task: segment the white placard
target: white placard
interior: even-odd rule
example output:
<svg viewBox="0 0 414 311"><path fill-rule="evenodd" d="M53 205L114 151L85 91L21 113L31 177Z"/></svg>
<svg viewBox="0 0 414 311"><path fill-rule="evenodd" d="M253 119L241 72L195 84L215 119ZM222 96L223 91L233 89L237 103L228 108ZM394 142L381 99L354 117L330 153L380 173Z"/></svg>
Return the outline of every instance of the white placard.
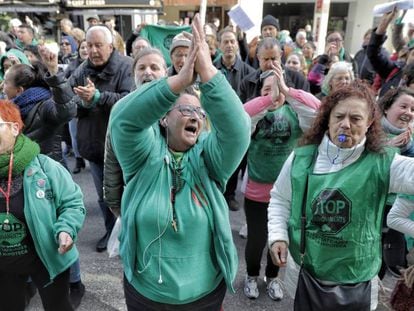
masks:
<svg viewBox="0 0 414 311"><path fill-rule="evenodd" d="M374 15L379 16L377 15L382 15L386 13L390 12L396 7L401 10L406 10L413 9L414 7L414 0L398 0L400 1L395 1L378 5L375 6L373 10Z"/></svg>
<svg viewBox="0 0 414 311"><path fill-rule="evenodd" d="M228 13L229 16L236 25L238 25L241 30L245 32L249 30L254 27L254 23L240 5L235 5Z"/></svg>

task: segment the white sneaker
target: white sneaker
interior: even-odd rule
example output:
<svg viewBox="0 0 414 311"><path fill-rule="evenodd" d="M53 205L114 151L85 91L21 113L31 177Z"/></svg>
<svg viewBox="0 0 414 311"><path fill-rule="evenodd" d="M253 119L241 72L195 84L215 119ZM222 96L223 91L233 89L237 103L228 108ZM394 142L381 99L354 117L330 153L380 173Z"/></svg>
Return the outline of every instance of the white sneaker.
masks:
<svg viewBox="0 0 414 311"><path fill-rule="evenodd" d="M272 300L279 301L283 298L284 294L283 293L281 281L277 278L270 278L266 280L267 286L267 291L268 295Z"/></svg>
<svg viewBox="0 0 414 311"><path fill-rule="evenodd" d="M246 224L242 225L242 226L239 232L239 236L245 239L247 239L247 224Z"/></svg>
<svg viewBox="0 0 414 311"><path fill-rule="evenodd" d="M258 277L256 277L246 276L244 287L244 295L250 299L257 299L259 296L259 291L257 285L257 281Z"/></svg>

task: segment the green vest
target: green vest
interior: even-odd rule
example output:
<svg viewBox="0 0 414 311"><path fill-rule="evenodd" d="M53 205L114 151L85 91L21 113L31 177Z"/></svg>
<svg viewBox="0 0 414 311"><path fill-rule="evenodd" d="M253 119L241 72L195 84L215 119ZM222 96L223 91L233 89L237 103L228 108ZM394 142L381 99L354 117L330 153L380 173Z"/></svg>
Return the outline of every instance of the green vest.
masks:
<svg viewBox="0 0 414 311"><path fill-rule="evenodd" d="M167 64L167 66L171 66L170 52L170 48L173 38L178 34L184 31L191 32L191 26L169 26L151 25L147 25L141 29L140 36L146 38L150 42L152 46L158 48L163 54L165 60Z"/></svg>
<svg viewBox="0 0 414 311"><path fill-rule="evenodd" d="M308 172L308 189L306 199L306 247L304 261L305 267L318 279L342 284L363 282L372 279L379 271L381 264L381 233L383 212L389 187L390 168L395 152L391 148L383 153L375 153L364 151L357 161L337 172L320 174L312 173L317 146L312 145L295 149L295 157L292 164L291 176L292 186L292 208L288 226L290 243L289 249L296 263L300 263L300 223L303 195L305 188L306 175Z"/></svg>
<svg viewBox="0 0 414 311"><path fill-rule="evenodd" d="M248 172L249 178L256 182L265 183L274 183L277 178L284 163L296 145L297 140L302 134L302 133L296 113L290 105L285 104L275 110L268 112L263 119L258 122L255 132L252 137L248 152Z"/></svg>

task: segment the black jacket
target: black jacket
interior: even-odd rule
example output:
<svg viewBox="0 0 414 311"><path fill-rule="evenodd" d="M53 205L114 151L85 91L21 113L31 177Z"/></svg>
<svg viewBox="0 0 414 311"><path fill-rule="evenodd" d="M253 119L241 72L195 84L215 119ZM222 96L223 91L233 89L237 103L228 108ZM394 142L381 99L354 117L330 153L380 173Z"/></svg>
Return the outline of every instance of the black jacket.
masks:
<svg viewBox="0 0 414 311"><path fill-rule="evenodd" d="M229 71L222 63L222 56L215 62L214 61L214 66L224 74L235 92L240 96L240 87L241 83L246 76L255 72L256 70L241 60L240 56L236 56L236 60L232 68Z"/></svg>
<svg viewBox="0 0 414 311"><path fill-rule="evenodd" d="M262 69L257 69L257 70L246 76L242 82L240 86L240 98L243 104L252 99L256 97L260 96L260 91L262 87L262 81L260 81L260 76L262 73ZM287 68L284 68L285 74L285 81L287 86L297 89L302 89L309 92L309 84L307 80L301 73L293 71Z"/></svg>
<svg viewBox="0 0 414 311"><path fill-rule="evenodd" d="M62 139L62 135L61 133L63 125L72 119L76 114L76 105L72 102L60 104L55 103L52 98L40 102L35 105L26 116L23 121L25 126L24 125L23 133L28 137L38 143L40 146L41 153L47 155L57 161L63 163L61 143Z"/></svg>
<svg viewBox="0 0 414 311"><path fill-rule="evenodd" d="M106 133L110 112L112 108L118 100L128 94L133 87L134 81L132 74L132 58L120 55L117 51L113 51L106 65L102 68L97 68L88 60L84 61L72 75L69 79L65 78L63 72L58 73L56 76L48 77L49 85L54 85L53 94L57 103L73 101L77 104L78 110L78 131L77 138L80 155L90 161L102 164L104 159L104 150ZM86 85L87 77L95 84L95 88L99 90L100 94L100 99L96 106L89 108L83 107L82 101L73 91L73 87L81 85Z"/></svg>
<svg viewBox="0 0 414 311"><path fill-rule="evenodd" d="M379 96L381 97L391 88L397 87L399 84L403 74L402 69L406 63L398 61L393 61L388 57L381 53L382 44L384 43L387 38L386 35L380 35L376 34L374 29L372 33L370 41L367 47L367 55L374 69L380 76L384 81L380 91Z"/></svg>

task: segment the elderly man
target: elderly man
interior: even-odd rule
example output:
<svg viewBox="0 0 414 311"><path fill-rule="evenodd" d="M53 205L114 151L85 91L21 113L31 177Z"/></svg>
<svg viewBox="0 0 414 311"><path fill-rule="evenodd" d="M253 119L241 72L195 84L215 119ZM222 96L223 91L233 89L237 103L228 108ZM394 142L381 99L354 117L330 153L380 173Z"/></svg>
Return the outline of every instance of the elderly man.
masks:
<svg viewBox="0 0 414 311"><path fill-rule="evenodd" d="M132 58L120 55L113 47L113 39L112 34L106 26L94 26L87 30L86 38L88 49L88 60L80 65L68 80L64 76L64 72L58 72L56 57L45 49L40 49L51 76L46 79L53 90L55 101L60 102L65 102L69 100L75 100L78 106L78 133L77 137L79 150L82 157L89 160L92 175L98 195L98 201L104 217L106 233L97 243L96 250L100 252L106 250L107 242L114 224L115 219L103 199L103 170L105 138L110 111L115 103L121 98L129 93L133 86L132 67Z"/></svg>
<svg viewBox="0 0 414 311"><path fill-rule="evenodd" d="M168 76L172 76L178 74L185 62L187 58L191 43L189 39L184 36L184 34L180 33L174 37L172 43L170 47L170 54L172 65L168 68L167 72Z"/></svg>
<svg viewBox="0 0 414 311"><path fill-rule="evenodd" d="M236 34L230 28L224 28L219 35L219 47L223 54L220 57L214 64L215 67L223 73L236 93L239 94L239 90L241 82L244 78L256 70L243 62L238 54L239 48ZM239 205L235 198L235 193L237 186L239 170L245 167L245 161L242 161L238 169L233 174L228 181L225 193L225 197L230 210L235 211L239 210Z"/></svg>

